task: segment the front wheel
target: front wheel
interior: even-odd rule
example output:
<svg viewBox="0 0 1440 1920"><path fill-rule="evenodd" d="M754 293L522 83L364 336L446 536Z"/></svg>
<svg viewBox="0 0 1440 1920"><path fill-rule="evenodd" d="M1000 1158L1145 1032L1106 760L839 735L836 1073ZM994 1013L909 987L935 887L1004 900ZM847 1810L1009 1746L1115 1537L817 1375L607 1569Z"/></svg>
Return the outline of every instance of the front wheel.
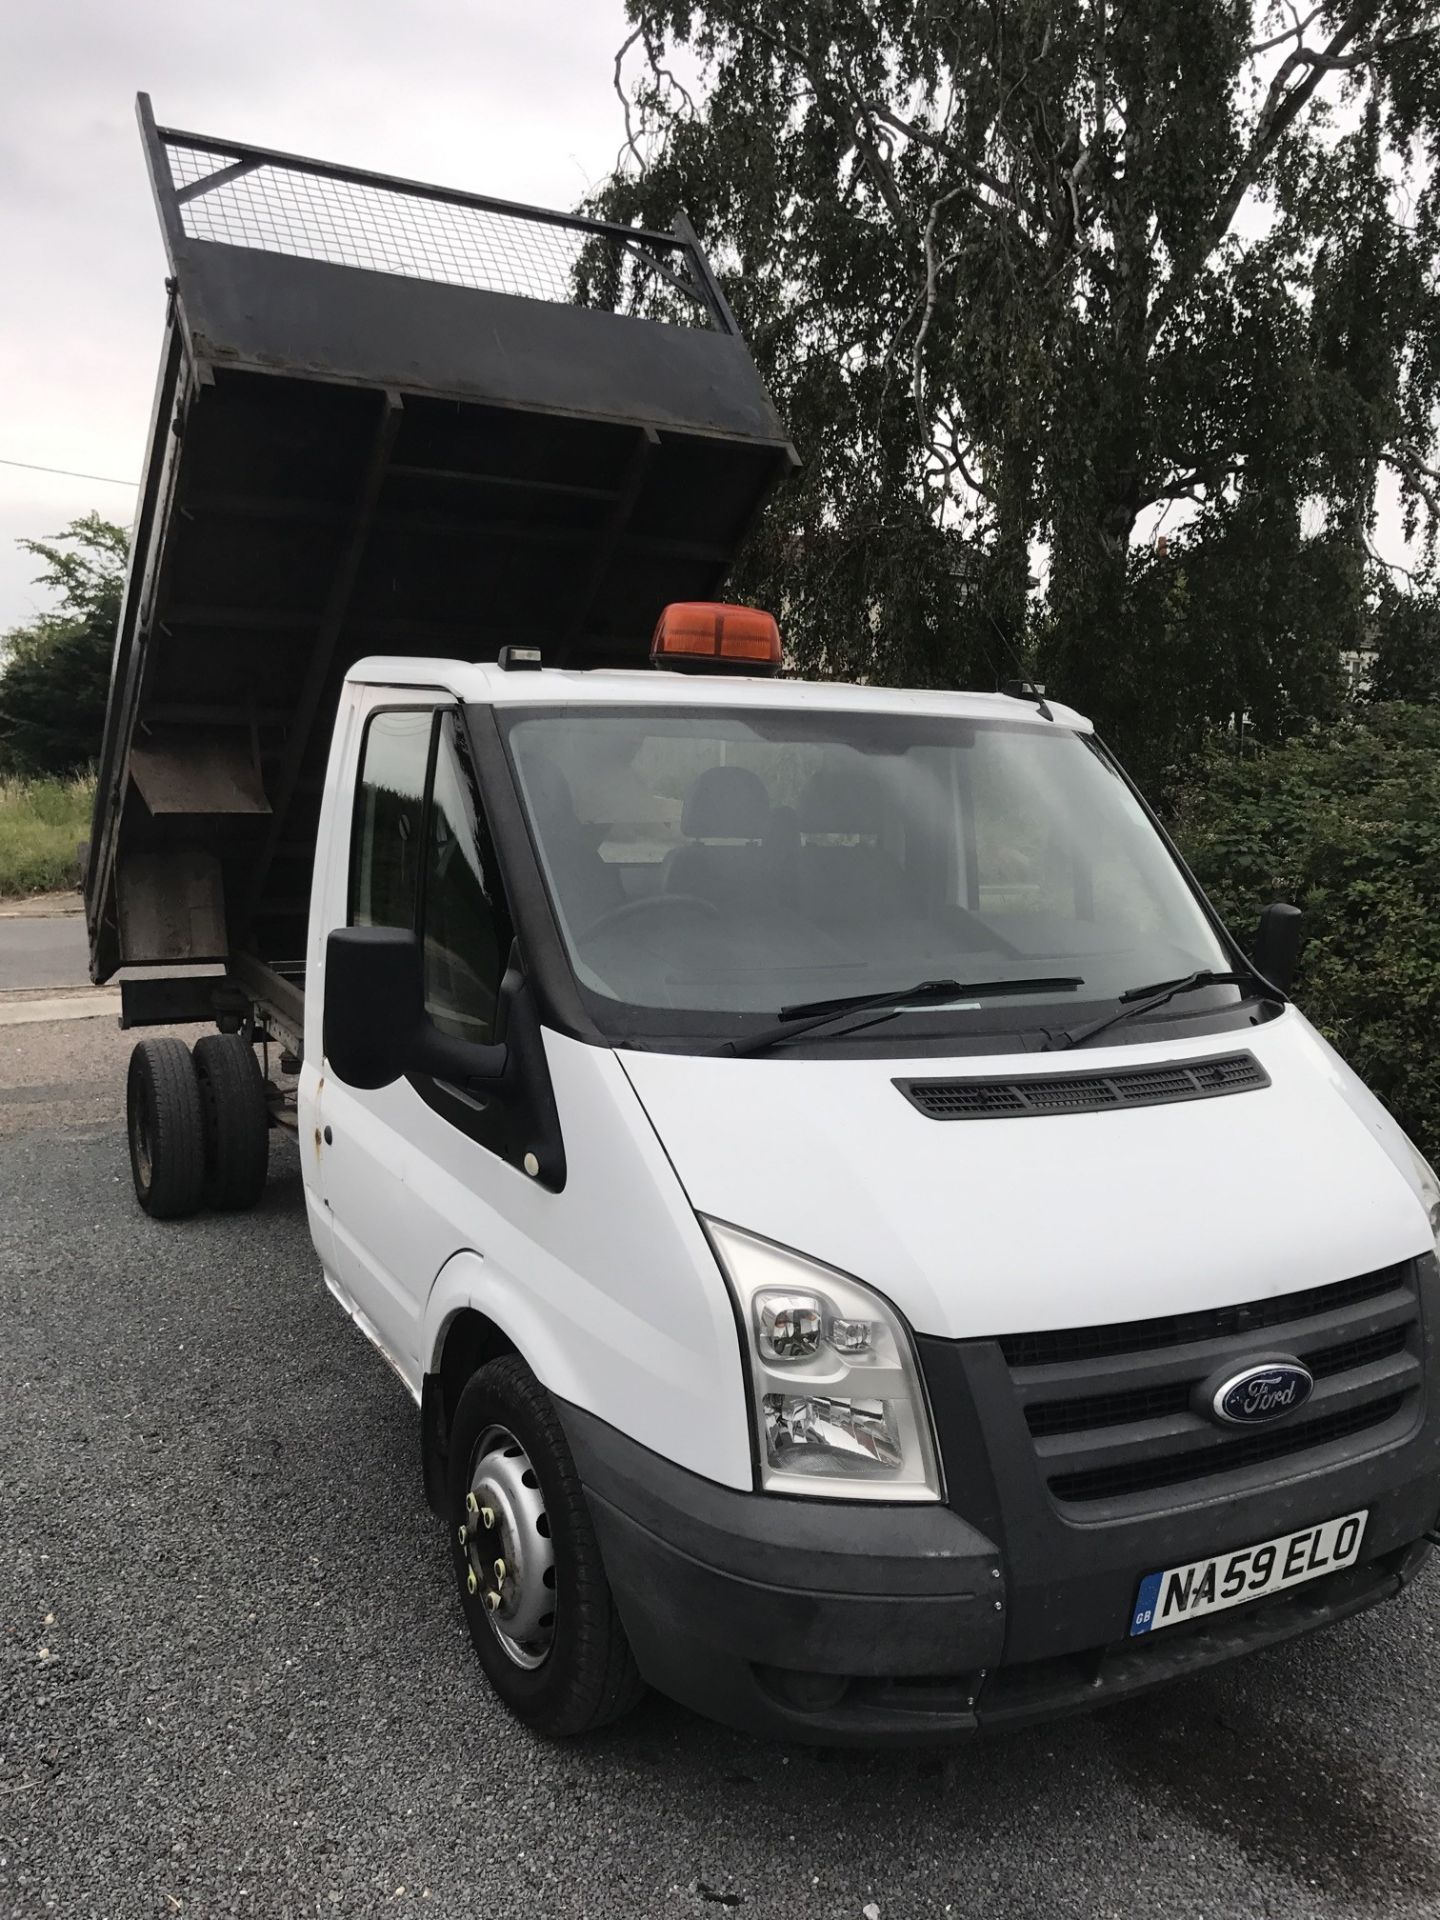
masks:
<svg viewBox="0 0 1440 1920"><path fill-rule="evenodd" d="M538 1732L561 1738L586 1733L622 1716L644 1692L609 1589L585 1499L562 1428L548 1395L522 1360L509 1354L479 1368L461 1393L451 1429L449 1501L452 1551L472 1642L491 1685L512 1713Z"/></svg>

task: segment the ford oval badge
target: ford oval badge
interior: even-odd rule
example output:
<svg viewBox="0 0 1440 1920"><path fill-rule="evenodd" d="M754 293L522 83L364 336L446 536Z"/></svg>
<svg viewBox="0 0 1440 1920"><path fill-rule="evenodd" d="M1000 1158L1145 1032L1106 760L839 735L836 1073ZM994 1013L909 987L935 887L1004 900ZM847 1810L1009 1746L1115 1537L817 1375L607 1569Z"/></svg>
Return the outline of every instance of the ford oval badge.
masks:
<svg viewBox="0 0 1440 1920"><path fill-rule="evenodd" d="M1308 1400L1313 1390L1314 1378L1300 1362L1286 1359L1254 1364L1221 1380L1210 1398L1210 1410L1214 1418L1227 1425L1246 1426L1273 1421L1296 1410Z"/></svg>

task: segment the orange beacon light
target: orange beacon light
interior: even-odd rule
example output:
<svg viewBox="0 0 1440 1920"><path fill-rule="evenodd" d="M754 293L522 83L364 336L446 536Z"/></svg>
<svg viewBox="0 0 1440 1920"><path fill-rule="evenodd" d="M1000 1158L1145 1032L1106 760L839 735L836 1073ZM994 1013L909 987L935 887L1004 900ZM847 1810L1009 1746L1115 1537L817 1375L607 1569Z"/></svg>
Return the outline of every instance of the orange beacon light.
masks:
<svg viewBox="0 0 1440 1920"><path fill-rule="evenodd" d="M651 665L699 670L743 669L756 674L775 673L781 662L781 641L775 616L759 608L712 602L678 602L665 606L657 623L651 646Z"/></svg>

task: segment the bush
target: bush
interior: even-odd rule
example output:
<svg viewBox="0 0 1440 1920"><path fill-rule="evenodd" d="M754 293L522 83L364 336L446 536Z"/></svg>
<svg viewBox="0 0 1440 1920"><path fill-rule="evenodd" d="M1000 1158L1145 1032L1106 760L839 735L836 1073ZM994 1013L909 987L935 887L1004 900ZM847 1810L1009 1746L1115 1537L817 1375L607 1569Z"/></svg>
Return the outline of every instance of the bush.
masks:
<svg viewBox="0 0 1440 1920"><path fill-rule="evenodd" d="M1335 726L1244 757L1215 748L1182 793L1172 825L1184 853L1231 929L1245 937L1264 904L1284 898L1305 909L1307 937L1295 990L1300 1005L1394 1114L1428 1159L1440 1162L1440 815L1440 706L1373 705Z"/></svg>
<svg viewBox="0 0 1440 1920"><path fill-rule="evenodd" d="M72 887L80 881L77 846L89 836L94 792L94 780L87 776L67 780L0 781L0 897Z"/></svg>
<svg viewBox="0 0 1440 1920"><path fill-rule="evenodd" d="M30 629L12 633L0 673L0 768L17 777L66 779L96 760L100 749L106 707L114 627L44 617Z"/></svg>
<svg viewBox="0 0 1440 1920"><path fill-rule="evenodd" d="M39 582L60 595L59 607L6 634L0 644L0 773L29 779L74 776L96 759L100 749L128 541L125 531L91 514L77 520L50 541L21 540L20 546L45 563Z"/></svg>

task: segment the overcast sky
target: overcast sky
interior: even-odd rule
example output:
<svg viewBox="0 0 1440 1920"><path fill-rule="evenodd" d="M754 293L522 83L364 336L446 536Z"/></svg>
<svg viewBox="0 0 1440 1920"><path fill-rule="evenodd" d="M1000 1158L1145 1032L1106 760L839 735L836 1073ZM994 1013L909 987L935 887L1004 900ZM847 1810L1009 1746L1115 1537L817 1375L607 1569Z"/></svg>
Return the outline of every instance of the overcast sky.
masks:
<svg viewBox="0 0 1440 1920"><path fill-rule="evenodd" d="M0 0L0 458L134 481L140 470L163 323L165 260L134 119L134 93L148 90L160 123L542 204L572 207L614 164L622 127L612 84L613 54L625 35L622 0L274 0ZM0 634L47 603L15 539L49 534L90 508L128 526L135 496L126 487L39 474L0 464ZM1403 557L1391 488L1383 497L1379 544L1390 559Z"/></svg>
<svg viewBox="0 0 1440 1920"><path fill-rule="evenodd" d="M163 329L165 260L134 117L135 92L149 91L159 122L540 204L571 207L610 170L621 139L620 112L611 84L613 54L625 35L622 0L244 0L0 0L0 457L132 480L139 475ZM92 507L128 527L135 496L123 487L54 477L0 465L0 633L48 603L31 581L37 564L14 546L19 536L45 536Z"/></svg>

